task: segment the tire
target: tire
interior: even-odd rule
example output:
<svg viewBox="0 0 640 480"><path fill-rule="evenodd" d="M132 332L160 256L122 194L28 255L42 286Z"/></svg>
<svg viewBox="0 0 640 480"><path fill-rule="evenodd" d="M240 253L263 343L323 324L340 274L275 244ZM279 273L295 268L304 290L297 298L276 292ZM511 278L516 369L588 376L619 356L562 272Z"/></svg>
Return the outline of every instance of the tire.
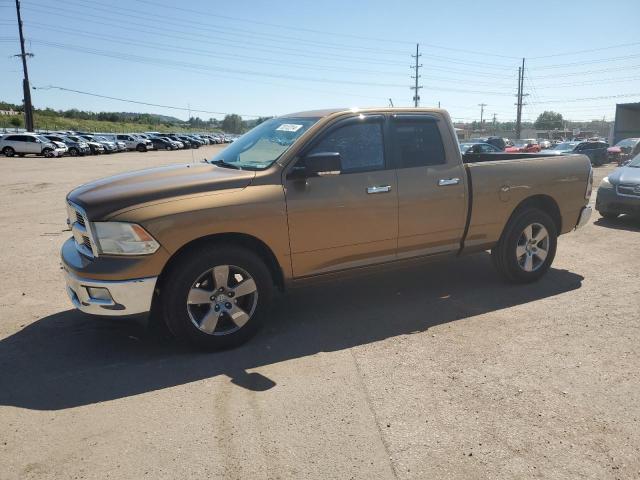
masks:
<svg viewBox="0 0 640 480"><path fill-rule="evenodd" d="M49 149L50 148L46 148L42 150L42 155L46 158L52 158L53 156L53 150Z"/></svg>
<svg viewBox="0 0 640 480"><path fill-rule="evenodd" d="M167 289L160 288L160 298L162 313L167 328L180 340L206 350L217 350L235 347L245 342L258 331L268 311L273 295L273 280L269 270L262 259L248 249L216 244L202 246L189 251L175 262L163 279L163 285L170 285Z"/></svg>
<svg viewBox="0 0 640 480"><path fill-rule="evenodd" d="M5 156L8 157L13 157L15 154L15 150L11 147L5 147L2 151Z"/></svg>
<svg viewBox="0 0 640 480"><path fill-rule="evenodd" d="M139 152L146 152L146 150L147 150L145 146L141 144L140 144L136 146L136 150Z"/></svg>
<svg viewBox="0 0 640 480"><path fill-rule="evenodd" d="M557 246L557 229L551 217L541 210L534 208L528 208L517 213L510 219L503 232L498 243L491 252L494 265L499 273L506 281L514 283L528 283L536 281L548 271L554 259Z"/></svg>
<svg viewBox="0 0 640 480"><path fill-rule="evenodd" d="M168 144L165 148L166 151L171 151L172 149L173 148L169 145Z"/></svg>
<svg viewBox="0 0 640 480"><path fill-rule="evenodd" d="M68 152L70 156L75 157L79 155L79 151L75 148L73 147L69 149Z"/></svg>
<svg viewBox="0 0 640 480"><path fill-rule="evenodd" d="M616 219L620 215L619 213L611 212L606 212L608 211L602 212L603 211L599 212L602 217L608 220L612 220Z"/></svg>

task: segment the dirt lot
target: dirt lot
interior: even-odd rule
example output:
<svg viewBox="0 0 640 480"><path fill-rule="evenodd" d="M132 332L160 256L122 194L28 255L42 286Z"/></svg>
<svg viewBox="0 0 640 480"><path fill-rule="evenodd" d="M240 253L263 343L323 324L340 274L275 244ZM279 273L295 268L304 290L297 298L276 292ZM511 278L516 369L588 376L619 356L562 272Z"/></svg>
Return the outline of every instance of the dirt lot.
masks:
<svg viewBox="0 0 640 480"><path fill-rule="evenodd" d="M0 479L132 478L169 479L238 478L487 479L546 478L632 479L640 477L640 282L640 222L625 218L610 223L596 216L586 228L561 238L554 267L542 281L528 287L501 284L486 253L454 262L372 275L289 293L276 306L272 323L249 344L236 350L213 354L194 353L149 335L141 324L93 319L72 311L63 287L57 252L66 237L64 196L74 185L116 172L192 159L192 152L133 153L75 159L0 158L0 270ZM212 151L203 149L193 152L196 161ZM611 168L597 168L597 183Z"/></svg>

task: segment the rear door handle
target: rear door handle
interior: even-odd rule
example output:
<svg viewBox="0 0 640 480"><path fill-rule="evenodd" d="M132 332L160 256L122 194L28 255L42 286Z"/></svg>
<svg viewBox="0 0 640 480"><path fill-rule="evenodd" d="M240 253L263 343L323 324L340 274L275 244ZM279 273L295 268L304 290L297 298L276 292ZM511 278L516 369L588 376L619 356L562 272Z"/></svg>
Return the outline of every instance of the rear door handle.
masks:
<svg viewBox="0 0 640 480"><path fill-rule="evenodd" d="M391 191L391 186L389 185L385 185L383 186L375 186L367 187L367 194L371 194L386 193Z"/></svg>
<svg viewBox="0 0 640 480"><path fill-rule="evenodd" d="M455 177L457 178L453 178L443 179L438 180L438 186L445 186L458 185L460 182L460 178Z"/></svg>

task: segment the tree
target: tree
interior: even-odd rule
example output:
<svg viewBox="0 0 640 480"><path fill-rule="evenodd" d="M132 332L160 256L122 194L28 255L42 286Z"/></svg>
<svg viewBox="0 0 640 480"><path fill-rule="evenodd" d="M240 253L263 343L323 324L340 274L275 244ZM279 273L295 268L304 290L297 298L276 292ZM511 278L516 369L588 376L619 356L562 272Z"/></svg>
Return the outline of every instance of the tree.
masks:
<svg viewBox="0 0 640 480"><path fill-rule="evenodd" d="M222 123L222 127L223 131L230 133L242 133L243 129L243 124L242 119L239 115L235 114L230 114L225 116Z"/></svg>
<svg viewBox="0 0 640 480"><path fill-rule="evenodd" d="M563 127L563 118L561 114L556 112L550 111L545 111L540 114L534 124L534 127L539 130L549 130Z"/></svg>
<svg viewBox="0 0 640 480"><path fill-rule="evenodd" d="M10 125L15 126L13 127L18 127L22 126L22 122L21 118L17 115L15 115L11 117L9 121Z"/></svg>

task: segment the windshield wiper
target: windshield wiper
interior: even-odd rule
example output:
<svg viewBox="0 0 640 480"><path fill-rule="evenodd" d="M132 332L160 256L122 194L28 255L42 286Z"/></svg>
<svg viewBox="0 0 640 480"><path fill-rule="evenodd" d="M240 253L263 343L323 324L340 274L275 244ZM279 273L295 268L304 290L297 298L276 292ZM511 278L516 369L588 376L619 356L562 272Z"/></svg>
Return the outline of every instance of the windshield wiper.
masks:
<svg viewBox="0 0 640 480"><path fill-rule="evenodd" d="M231 163L227 162L223 159L219 159L221 160L210 161L210 163L219 166L236 169L238 170L242 170L242 168L238 165Z"/></svg>

